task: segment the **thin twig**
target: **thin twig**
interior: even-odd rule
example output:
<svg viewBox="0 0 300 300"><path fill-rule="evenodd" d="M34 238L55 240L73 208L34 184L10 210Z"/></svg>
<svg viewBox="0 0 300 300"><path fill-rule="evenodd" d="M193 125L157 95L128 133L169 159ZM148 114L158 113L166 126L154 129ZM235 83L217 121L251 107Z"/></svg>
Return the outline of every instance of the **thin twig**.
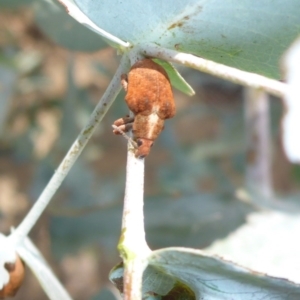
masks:
<svg viewBox="0 0 300 300"><path fill-rule="evenodd" d="M176 52L178 51L163 48L158 46L154 44L149 44L143 45L136 46L142 54L146 56L154 57L173 62L187 66L229 81L245 86L263 90L271 94L282 98L285 94L287 89L286 84L257 74L244 71L234 68L230 67L208 60L201 58L191 54Z"/></svg>
<svg viewBox="0 0 300 300"><path fill-rule="evenodd" d="M91 137L96 127L101 121L118 94L121 88L120 81L120 76L127 71L128 57L124 55L116 72L103 96L91 115L87 125L82 130L68 152L49 182L40 196L22 222L12 234L12 238L14 238L16 243L20 242L28 234L48 204L75 162Z"/></svg>
<svg viewBox="0 0 300 300"><path fill-rule="evenodd" d="M27 236L23 241L23 242L18 245L17 251L21 258L32 271L35 275L40 283L45 293L46 293L50 300L72 300L71 296L69 295L67 291L64 287L60 282L49 266L40 252L36 247Z"/></svg>

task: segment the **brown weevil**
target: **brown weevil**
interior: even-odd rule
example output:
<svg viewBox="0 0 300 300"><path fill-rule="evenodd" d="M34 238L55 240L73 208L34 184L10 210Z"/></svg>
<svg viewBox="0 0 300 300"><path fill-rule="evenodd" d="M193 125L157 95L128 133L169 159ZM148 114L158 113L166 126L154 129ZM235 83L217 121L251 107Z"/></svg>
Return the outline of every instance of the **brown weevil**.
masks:
<svg viewBox="0 0 300 300"><path fill-rule="evenodd" d="M173 95L169 78L164 68L150 59L144 59L135 63L131 68L127 76L125 73L121 77L121 82L126 92L125 100L129 108L134 113L134 118L127 117L116 120L114 123L120 130L125 131L132 129L134 140L137 144L137 148L135 154L137 158L143 158L148 155L154 142L164 127L164 120L173 117L176 111ZM113 133L118 134L118 130L115 129Z"/></svg>

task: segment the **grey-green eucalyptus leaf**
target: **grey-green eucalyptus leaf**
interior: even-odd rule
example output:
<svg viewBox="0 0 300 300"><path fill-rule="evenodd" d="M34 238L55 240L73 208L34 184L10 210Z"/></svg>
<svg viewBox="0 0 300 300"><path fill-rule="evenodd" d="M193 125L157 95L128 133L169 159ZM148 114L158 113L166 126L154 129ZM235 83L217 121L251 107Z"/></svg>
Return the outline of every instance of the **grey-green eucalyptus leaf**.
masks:
<svg viewBox="0 0 300 300"><path fill-rule="evenodd" d="M205 252L198 250L183 248L168 248L154 251L149 259L149 264L169 276L171 276L190 287L196 293L196 299L215 300L249 300L258 299L295 300L300 299L300 286L286 280L265 275L239 266L217 257L209 256Z"/></svg>
<svg viewBox="0 0 300 300"><path fill-rule="evenodd" d="M300 32L300 0L267 0L257 3L250 0L241 1L237 0L229 1L216 0L210 1L203 0L145 1L133 0L129 1L111 0L76 0L77 5L95 24L122 40L129 42L133 45L150 42L155 43L163 47L193 54L221 63L244 70L272 77L279 78L278 61L284 51Z"/></svg>
<svg viewBox="0 0 300 300"><path fill-rule="evenodd" d="M81 51L95 51L108 47L107 43L97 34L79 23L67 14L67 12L59 5L50 1L39 1L34 4L35 17L37 24L43 33L44 33L54 42L70 50Z"/></svg>
<svg viewBox="0 0 300 300"><path fill-rule="evenodd" d="M195 95L195 91L193 89L185 80L173 65L166 61L161 60L157 59L154 59L154 61L162 66L166 71L170 79L172 86L173 86L180 91L190 96L191 96Z"/></svg>

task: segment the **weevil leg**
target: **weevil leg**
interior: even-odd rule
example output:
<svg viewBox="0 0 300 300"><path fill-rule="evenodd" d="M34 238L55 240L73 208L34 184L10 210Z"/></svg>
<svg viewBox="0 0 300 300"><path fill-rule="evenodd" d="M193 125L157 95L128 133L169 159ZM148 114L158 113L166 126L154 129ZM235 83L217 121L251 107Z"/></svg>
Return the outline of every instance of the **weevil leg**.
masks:
<svg viewBox="0 0 300 300"><path fill-rule="evenodd" d="M135 122L134 121L134 117L126 116L125 117L118 119L114 122L114 125L119 127L120 126L126 124Z"/></svg>
<svg viewBox="0 0 300 300"><path fill-rule="evenodd" d="M129 124L125 124L118 126L114 125L118 128L113 129L113 133L117 135L123 135L121 134L129 131L133 129L132 128L133 124L131 123L127 123Z"/></svg>
<svg viewBox="0 0 300 300"><path fill-rule="evenodd" d="M114 129L113 132L113 133L118 135L122 134L121 131L123 132L127 132L131 130L132 130L134 119L134 117L126 116L125 117L118 119L112 124L117 127L118 127L118 129Z"/></svg>
<svg viewBox="0 0 300 300"><path fill-rule="evenodd" d="M112 125L113 129L114 127L113 133L117 135L121 135L128 140L131 144L133 148L137 149L138 147L137 143L130 137L124 132L128 131L132 129L132 123L128 123L120 126Z"/></svg>
<svg viewBox="0 0 300 300"><path fill-rule="evenodd" d="M121 84L123 87L125 91L126 92L127 92L128 80L127 74L122 74L121 77Z"/></svg>

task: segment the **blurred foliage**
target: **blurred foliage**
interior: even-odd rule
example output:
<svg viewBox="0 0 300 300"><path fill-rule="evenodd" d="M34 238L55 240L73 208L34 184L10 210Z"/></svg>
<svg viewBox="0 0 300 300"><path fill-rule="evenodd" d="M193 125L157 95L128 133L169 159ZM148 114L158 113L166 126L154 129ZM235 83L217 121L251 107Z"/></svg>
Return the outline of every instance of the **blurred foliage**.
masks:
<svg viewBox="0 0 300 300"><path fill-rule="evenodd" d="M117 300L117 299L114 295L108 288L104 288L101 292L92 298L91 300Z"/></svg>
<svg viewBox="0 0 300 300"><path fill-rule="evenodd" d="M41 11L17 6L18 1L8 0L0 3L0 106L0 187L4 187L0 202L0 232L7 232L10 226L16 226L31 205L40 194L101 96L117 66L119 59L111 48L103 48L103 42L94 43L93 33L90 37L80 34L87 40L79 41L82 48L73 47L75 35L70 31L58 31L56 25L73 23L62 14L47 20L47 27L43 22ZM177 116L166 122L165 130L158 139L146 161L145 216L147 239L152 249L170 246L208 247L215 239L224 237L244 223L247 214L254 210L254 205L240 201L236 196L236 190L244 185L245 153L242 89L238 86L179 66L182 75L196 91L196 96L188 97L178 92L175 93ZM116 261L116 245L119 238L125 177L126 141L112 134L111 125L114 120L126 114L127 109L121 93L55 197L45 215L32 234L41 250L49 260L76 300L94 296L106 281L108 271ZM275 190L285 195L299 195L299 168L291 166L285 159L280 147L280 117L282 110L281 103L276 99L272 99L271 106L273 149L273 180ZM78 256L89 253L92 266L99 266L99 271L91 274L89 286L78 286L75 275L82 272L78 265ZM29 288L36 284L29 280L20 295L27 298L44 299L43 293L35 285L33 298ZM99 50L90 54L80 53L73 50L85 50L87 45ZM52 24L61 35L54 37L50 34ZM59 41L71 48L72 52L57 45ZM70 264L71 255L76 263ZM75 31L84 30L76 27Z"/></svg>
<svg viewBox="0 0 300 300"><path fill-rule="evenodd" d="M5 8L14 8L22 6L26 6L34 2L34 0L2 0L0 3L0 7Z"/></svg>

